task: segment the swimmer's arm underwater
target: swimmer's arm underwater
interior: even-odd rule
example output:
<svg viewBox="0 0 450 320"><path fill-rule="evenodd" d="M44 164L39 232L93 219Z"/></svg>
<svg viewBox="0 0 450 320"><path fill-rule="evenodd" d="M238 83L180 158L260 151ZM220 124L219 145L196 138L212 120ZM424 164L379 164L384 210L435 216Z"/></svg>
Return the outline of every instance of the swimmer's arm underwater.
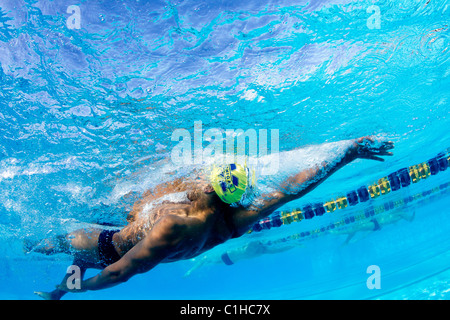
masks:
<svg viewBox="0 0 450 320"><path fill-rule="evenodd" d="M374 143L373 137L362 137L355 140L346 151L344 155L339 155L332 162L324 163L319 166L305 170L294 175L289 178L280 186L280 190L269 194L263 195L263 204L257 209L243 210L238 213L239 221L239 231L245 232L245 229L250 227L259 220L268 216L280 207L289 202L300 198L310 192L338 170L358 158L385 161L379 156L393 156L392 152L387 151L395 147L392 141L382 142L380 147L374 147L370 145ZM299 191L295 193L284 191L293 186L300 186Z"/></svg>
<svg viewBox="0 0 450 320"><path fill-rule="evenodd" d="M118 261L110 265L104 269L97 275L81 282L80 288L68 289L64 283L57 288L61 290L74 293L79 293L91 290L99 290L109 288L125 282L135 275L146 272L150 270L160 263L178 253L183 246L183 242L189 225L176 216L168 215L159 220L158 222L147 236L130 250Z"/></svg>

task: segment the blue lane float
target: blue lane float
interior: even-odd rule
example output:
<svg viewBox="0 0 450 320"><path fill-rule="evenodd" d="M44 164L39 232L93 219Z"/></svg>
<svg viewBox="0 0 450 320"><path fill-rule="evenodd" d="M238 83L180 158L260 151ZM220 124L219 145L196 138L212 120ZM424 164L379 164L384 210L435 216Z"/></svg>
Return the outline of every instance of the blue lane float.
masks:
<svg viewBox="0 0 450 320"><path fill-rule="evenodd" d="M329 213L365 202L407 187L420 181L444 171L450 166L450 147L445 152L441 152L435 157L425 162L405 168L400 169L380 179L368 186L362 186L356 190L349 191L345 196L341 196L322 203L309 204L302 208L289 211L277 211L272 215L256 223L248 232L258 232L272 228L290 224L294 222L299 222L305 219L309 219ZM434 191L428 190L414 196L405 197L401 200L402 204L408 204L418 197L427 196ZM390 210L395 207L395 203L391 201L383 204L385 210ZM374 208L368 208L365 213L366 218L375 214ZM445 183L434 189L436 191L446 189L450 183ZM382 210L381 206L378 210Z"/></svg>

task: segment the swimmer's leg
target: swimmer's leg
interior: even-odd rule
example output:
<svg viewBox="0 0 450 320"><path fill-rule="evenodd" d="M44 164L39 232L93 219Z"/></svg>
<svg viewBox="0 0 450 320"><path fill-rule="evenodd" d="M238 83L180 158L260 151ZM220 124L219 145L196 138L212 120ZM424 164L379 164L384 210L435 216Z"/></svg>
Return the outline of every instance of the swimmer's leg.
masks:
<svg viewBox="0 0 450 320"><path fill-rule="evenodd" d="M25 239L23 243L23 249L25 253L32 253L32 252L45 254L48 255L60 253L65 253L70 254L69 249L68 240L67 242L66 236L61 235L54 237L36 241L36 240Z"/></svg>
<svg viewBox="0 0 450 320"><path fill-rule="evenodd" d="M61 253L72 254L81 251L85 253L90 252L98 251L98 237L102 230L95 228L90 228L86 229L80 229L72 232L66 235L61 235L37 241L24 240L24 252L29 253L34 252L49 255Z"/></svg>

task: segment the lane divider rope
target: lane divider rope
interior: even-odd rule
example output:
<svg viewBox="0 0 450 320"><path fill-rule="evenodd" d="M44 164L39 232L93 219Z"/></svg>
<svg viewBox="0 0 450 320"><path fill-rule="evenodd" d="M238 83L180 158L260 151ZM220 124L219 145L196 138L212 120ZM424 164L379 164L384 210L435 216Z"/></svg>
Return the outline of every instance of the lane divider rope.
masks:
<svg viewBox="0 0 450 320"><path fill-rule="evenodd" d="M285 225L319 216L339 210L375 199L419 182L426 179L431 175L435 175L446 170L450 165L450 147L446 151L441 153L425 162L398 170L386 176L367 186L363 186L344 195L339 196L322 203L309 204L300 209L295 209L291 211L277 211L270 216L257 222L247 233L258 232ZM426 196L433 192L446 189L450 183L447 182L434 189L422 192L414 196L419 197ZM411 196L400 200L402 205L414 200L414 197ZM370 210L366 209L365 216L371 216ZM387 205L388 207L395 206L391 200ZM384 203L383 207L387 206Z"/></svg>

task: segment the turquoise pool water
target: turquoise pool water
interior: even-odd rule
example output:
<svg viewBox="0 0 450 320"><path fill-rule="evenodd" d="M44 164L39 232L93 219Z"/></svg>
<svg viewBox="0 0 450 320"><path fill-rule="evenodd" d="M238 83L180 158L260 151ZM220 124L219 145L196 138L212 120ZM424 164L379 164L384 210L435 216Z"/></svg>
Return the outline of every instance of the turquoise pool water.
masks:
<svg viewBox="0 0 450 320"><path fill-rule="evenodd" d="M0 299L38 299L32 291L54 289L72 260L66 255L46 256L22 253L24 238L44 238L88 225L123 225L134 201L146 190L167 177L163 171L176 144L170 137L179 128L193 132L194 122L201 121L204 131L210 128L279 130L279 151L372 135L384 137L396 142L395 155L382 162L359 160L339 171L310 194L281 209L287 211L316 202L324 202L343 193L371 183L399 169L427 161L450 146L449 125L450 74L449 25L450 8L446 1L181 1L24 1L0 0ZM208 264L186 276L197 261L186 261L162 265L113 289L64 297L68 299L449 299L449 188L435 189L449 181L449 169L410 186L361 204L315 218L243 236L210 251L210 260L226 251L241 248L253 241L271 242L272 249L290 242L296 246L290 250L237 261L232 265ZM314 237L295 238L298 234L315 231L345 217L357 216L363 210L431 190L432 194L379 214L384 217L402 216L401 220L383 225L379 231L360 230L346 245L348 226L335 228L341 232L320 232ZM367 268L374 265L379 267L381 288L369 289Z"/></svg>

